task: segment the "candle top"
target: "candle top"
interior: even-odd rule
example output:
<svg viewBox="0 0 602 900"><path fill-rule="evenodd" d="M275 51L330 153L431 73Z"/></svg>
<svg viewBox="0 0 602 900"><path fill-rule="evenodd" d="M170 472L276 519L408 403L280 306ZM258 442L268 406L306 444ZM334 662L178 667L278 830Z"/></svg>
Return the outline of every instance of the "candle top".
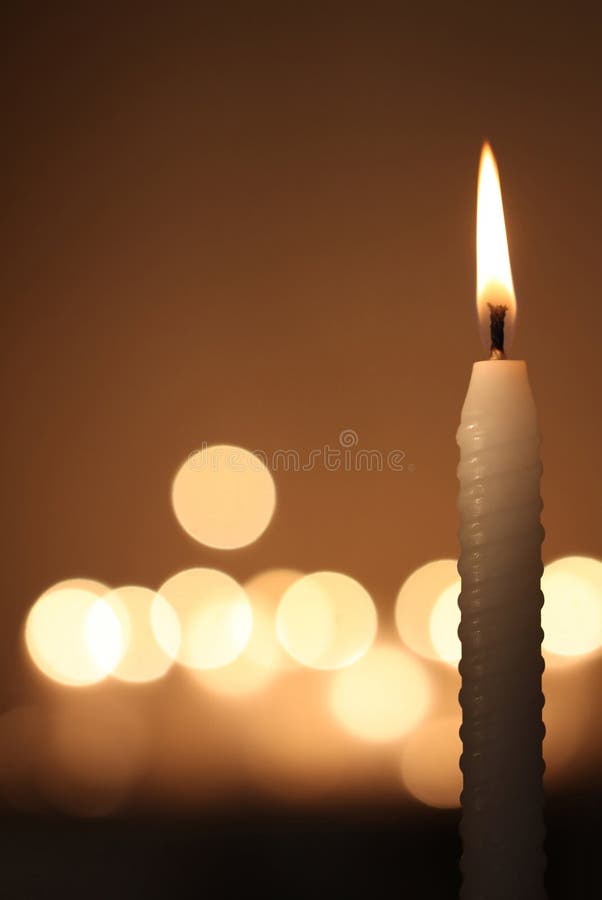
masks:
<svg viewBox="0 0 602 900"><path fill-rule="evenodd" d="M536 410L530 385L526 363L521 360L507 360L493 364L486 359L474 363L468 390L463 407L461 420L464 427L469 426L472 433L486 436L486 440L504 444L512 440L517 433L535 435L539 433Z"/></svg>

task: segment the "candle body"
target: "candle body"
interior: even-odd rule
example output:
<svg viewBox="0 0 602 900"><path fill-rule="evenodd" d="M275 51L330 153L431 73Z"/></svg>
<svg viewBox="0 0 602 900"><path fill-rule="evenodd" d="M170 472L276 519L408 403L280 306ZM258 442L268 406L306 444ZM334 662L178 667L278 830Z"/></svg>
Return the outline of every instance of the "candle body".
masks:
<svg viewBox="0 0 602 900"><path fill-rule="evenodd" d="M540 588L542 528L540 522L540 439L535 407L524 361L493 360L475 363L457 435L461 455L458 470L461 556L458 567L462 583L460 598L462 658L460 663L463 749L461 763L463 774L461 835L462 839L462 900L541 900L544 896L543 810L542 709L541 607L543 600Z"/></svg>

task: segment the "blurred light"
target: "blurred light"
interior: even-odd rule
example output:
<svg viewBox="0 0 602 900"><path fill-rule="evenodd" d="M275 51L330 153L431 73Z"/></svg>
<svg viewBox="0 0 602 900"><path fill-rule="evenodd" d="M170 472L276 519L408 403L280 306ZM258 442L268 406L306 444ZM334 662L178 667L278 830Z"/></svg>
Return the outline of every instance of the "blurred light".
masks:
<svg viewBox="0 0 602 900"><path fill-rule="evenodd" d="M424 723L405 741L401 761L401 775L406 789L417 799L430 806L440 808L460 807L460 795L462 788L462 775L459 764L462 747L459 735L460 717L456 715L441 717Z"/></svg>
<svg viewBox="0 0 602 900"><path fill-rule="evenodd" d="M84 639L89 652L101 670L107 673L113 672L124 651L125 645L125 636L118 618L115 613L102 597L97 599L90 609L85 621L84 632Z"/></svg>
<svg viewBox="0 0 602 900"><path fill-rule="evenodd" d="M457 561L450 559L440 559L428 563L414 571L406 580L400 590L396 601L395 616L398 632L404 643L421 656L430 659L440 659L440 654L433 645L431 633L431 615L437 601L443 591L456 585L458 580Z"/></svg>
<svg viewBox="0 0 602 900"><path fill-rule="evenodd" d="M175 514L182 527L196 540L210 547L229 549L246 546L256 540L266 529L274 512L276 497L274 481L269 471L259 458L245 449L227 445L215 445L193 453L180 468L173 482L172 499Z"/></svg>
<svg viewBox="0 0 602 900"><path fill-rule="evenodd" d="M219 695L232 697L245 696L259 692L272 680L273 672L269 667L255 662L247 657L244 650L242 655L232 662L225 666L201 671L196 669L194 676L200 685L211 692Z"/></svg>
<svg viewBox="0 0 602 900"><path fill-rule="evenodd" d="M244 584L244 589L251 604L253 621L250 639L241 654L232 662L222 667L195 673L196 680L203 688L220 695L230 697L246 696L260 692L271 682L277 669L289 669L294 663L278 642L276 631L276 611L280 600L286 589L302 576L299 571L286 569L272 569L258 574Z"/></svg>
<svg viewBox="0 0 602 900"><path fill-rule="evenodd" d="M331 691L331 705L335 716L344 729L354 736L367 741L391 741L401 738L414 728L427 712L431 698L430 682L423 666L419 661L402 650L390 645L375 646L360 662L334 675Z"/></svg>
<svg viewBox="0 0 602 900"><path fill-rule="evenodd" d="M155 593L150 609L150 619L153 636L168 657L173 660L177 657L180 645L181 635L179 619L172 606L160 594Z"/></svg>
<svg viewBox="0 0 602 900"><path fill-rule="evenodd" d="M458 604L458 599L461 589L461 582L459 578L455 583L442 591L436 601L430 617L430 631L432 644L440 659L455 666L461 660L461 643L457 633L461 616Z"/></svg>
<svg viewBox="0 0 602 900"><path fill-rule="evenodd" d="M304 668L297 668L283 674L271 691L269 704L259 704L244 722L244 745L247 750L246 763L251 776L264 792L298 803L310 803L314 800L344 789L346 794L354 783L350 765L353 761L348 745L348 738L339 728L323 701L323 676Z"/></svg>
<svg viewBox="0 0 602 900"><path fill-rule="evenodd" d="M67 685L81 686L98 682L112 670L123 651L123 637L118 619L101 598L109 589L98 582L76 579L57 584L44 593L31 608L25 624L25 641L30 657L38 668L51 679Z"/></svg>
<svg viewBox="0 0 602 900"><path fill-rule="evenodd" d="M373 642L377 628L377 613L370 595L357 581L345 575L333 572L318 572L301 578L288 588L281 600L277 613L277 634L284 648L294 659L306 666L319 669L335 669L350 665L364 654Z"/></svg>
<svg viewBox="0 0 602 900"><path fill-rule="evenodd" d="M545 597L542 612L542 626L544 631L543 648L561 657L575 657L590 653L602 646L602 562L584 557L566 557L557 560L545 567L541 585ZM554 660L549 658L552 665Z"/></svg>
<svg viewBox="0 0 602 900"><path fill-rule="evenodd" d="M236 659L248 643L252 629L253 617L250 603L244 589L232 578L219 570L204 568L195 568L180 572L166 581L158 592L173 608L178 616L181 632L181 641L177 657L180 662L193 668L208 669L224 666Z"/></svg>
<svg viewBox="0 0 602 900"><path fill-rule="evenodd" d="M276 629L276 616L279 603L287 589L302 577L302 573L291 569L270 569L256 575L244 584L244 588L250 601L253 612L253 627L250 640L242 654L258 664L272 668L288 668L295 663L283 649L278 640Z"/></svg>
<svg viewBox="0 0 602 900"><path fill-rule="evenodd" d="M120 622L124 639L125 648L122 656L113 670L113 674L120 680L131 682L142 682L154 680L161 677L168 670L177 654L180 640L180 633L178 617L166 600L155 592L143 587L133 586L124 586L107 593L101 602Z"/></svg>

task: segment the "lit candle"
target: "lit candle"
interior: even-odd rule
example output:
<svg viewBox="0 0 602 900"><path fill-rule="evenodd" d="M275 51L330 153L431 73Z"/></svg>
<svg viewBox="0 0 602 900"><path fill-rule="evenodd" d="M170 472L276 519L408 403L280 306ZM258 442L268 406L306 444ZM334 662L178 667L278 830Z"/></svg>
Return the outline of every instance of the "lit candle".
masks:
<svg viewBox="0 0 602 900"><path fill-rule="evenodd" d="M474 364L457 436L461 456L458 470L461 556L458 567L462 582L460 598L462 657L460 665L463 751L461 761L463 776L461 836L462 846L463 900L539 900L545 896L543 884L544 858L542 724L541 589L543 528L540 523L540 434L525 362L507 359L516 311L497 164L488 145L484 146L481 158L477 210L477 301L479 317L490 359Z"/></svg>

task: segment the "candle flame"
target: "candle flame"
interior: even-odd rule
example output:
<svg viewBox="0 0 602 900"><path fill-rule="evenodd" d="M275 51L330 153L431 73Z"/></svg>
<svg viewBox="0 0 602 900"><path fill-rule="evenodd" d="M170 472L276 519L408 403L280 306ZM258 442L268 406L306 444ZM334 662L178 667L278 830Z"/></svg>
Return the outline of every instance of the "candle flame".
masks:
<svg viewBox="0 0 602 900"><path fill-rule="evenodd" d="M477 208L477 307L482 337L487 351L491 347L490 318L491 307L504 307L504 327L505 349L510 345L516 314L516 303L507 240L499 174L496 161L489 144L485 143L482 150L479 170Z"/></svg>

